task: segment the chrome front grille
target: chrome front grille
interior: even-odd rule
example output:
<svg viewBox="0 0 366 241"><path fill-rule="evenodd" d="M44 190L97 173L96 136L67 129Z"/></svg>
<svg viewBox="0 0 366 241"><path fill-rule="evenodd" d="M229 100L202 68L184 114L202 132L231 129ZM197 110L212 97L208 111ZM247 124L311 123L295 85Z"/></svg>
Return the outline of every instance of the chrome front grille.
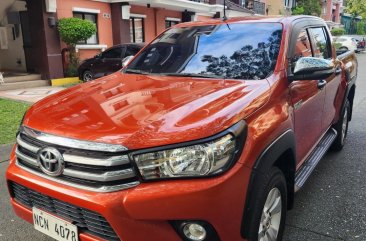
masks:
<svg viewBox="0 0 366 241"><path fill-rule="evenodd" d="M28 171L48 179L68 185L88 190L100 192L108 192L120 190L132 187L138 185L139 181L126 152L127 149L122 146L82 141L55 136L36 131L26 127L22 127L17 137L17 147L16 151L17 161L17 165ZM64 162L64 169L62 175L55 177L43 173L37 160L39 151L46 147L51 147L55 148L62 154Z"/></svg>

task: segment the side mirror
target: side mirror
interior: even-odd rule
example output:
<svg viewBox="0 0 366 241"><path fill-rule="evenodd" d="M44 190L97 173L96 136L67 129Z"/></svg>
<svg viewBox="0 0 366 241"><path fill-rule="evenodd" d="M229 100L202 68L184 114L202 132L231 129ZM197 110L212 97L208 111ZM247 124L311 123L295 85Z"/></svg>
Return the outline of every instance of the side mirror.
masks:
<svg viewBox="0 0 366 241"><path fill-rule="evenodd" d="M122 66L124 67L128 65L129 63L134 57L132 54L131 56L129 56L125 57L122 61Z"/></svg>
<svg viewBox="0 0 366 241"><path fill-rule="evenodd" d="M93 57L98 59L102 57L102 54L100 53L96 55Z"/></svg>
<svg viewBox="0 0 366 241"><path fill-rule="evenodd" d="M334 74L334 65L332 61L325 59L310 57L303 57L299 59L298 59L295 65L295 67L292 75L288 76L289 80L314 80L325 79Z"/></svg>

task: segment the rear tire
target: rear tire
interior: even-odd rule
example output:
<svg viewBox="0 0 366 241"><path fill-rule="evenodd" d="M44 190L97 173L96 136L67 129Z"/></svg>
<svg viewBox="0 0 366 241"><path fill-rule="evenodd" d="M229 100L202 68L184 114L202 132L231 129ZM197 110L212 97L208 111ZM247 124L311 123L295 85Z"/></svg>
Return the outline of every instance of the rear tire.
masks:
<svg viewBox="0 0 366 241"><path fill-rule="evenodd" d="M344 109L339 120L334 126L334 128L337 132L337 136L335 140L332 145L331 149L335 151L339 151L342 150L345 143L348 131L349 120L350 110L350 104L347 98L346 100L344 108Z"/></svg>
<svg viewBox="0 0 366 241"><path fill-rule="evenodd" d="M93 80L94 78L93 73L89 70L85 70L82 75L82 80L83 82L87 82Z"/></svg>
<svg viewBox="0 0 366 241"><path fill-rule="evenodd" d="M264 177L257 189L255 195L257 201L254 210L251 222L255 225L250 225L249 238L250 241L281 241L283 236L284 229L287 209L287 189L286 180L281 170L274 166Z"/></svg>

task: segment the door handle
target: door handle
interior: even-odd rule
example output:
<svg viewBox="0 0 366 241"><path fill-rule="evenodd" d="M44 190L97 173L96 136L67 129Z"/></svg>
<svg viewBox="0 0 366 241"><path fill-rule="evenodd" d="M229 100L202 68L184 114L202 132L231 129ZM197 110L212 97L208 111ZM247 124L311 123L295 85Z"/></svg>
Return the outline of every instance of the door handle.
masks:
<svg viewBox="0 0 366 241"><path fill-rule="evenodd" d="M335 74L338 75L342 73L342 68L341 67L337 67L335 71Z"/></svg>
<svg viewBox="0 0 366 241"><path fill-rule="evenodd" d="M318 84L317 85L318 89L322 89L326 86L327 82L326 80L318 80Z"/></svg>

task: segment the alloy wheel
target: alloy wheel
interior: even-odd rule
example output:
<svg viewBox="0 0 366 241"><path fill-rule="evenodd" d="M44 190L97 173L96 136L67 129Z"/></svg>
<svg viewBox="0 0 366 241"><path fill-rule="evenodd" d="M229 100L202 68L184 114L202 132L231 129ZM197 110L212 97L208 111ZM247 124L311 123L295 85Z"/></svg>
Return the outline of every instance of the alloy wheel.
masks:
<svg viewBox="0 0 366 241"><path fill-rule="evenodd" d="M281 193L278 188L274 187L269 193L265 202L260 223L258 234L258 241L276 241L280 227L282 211L282 202Z"/></svg>

